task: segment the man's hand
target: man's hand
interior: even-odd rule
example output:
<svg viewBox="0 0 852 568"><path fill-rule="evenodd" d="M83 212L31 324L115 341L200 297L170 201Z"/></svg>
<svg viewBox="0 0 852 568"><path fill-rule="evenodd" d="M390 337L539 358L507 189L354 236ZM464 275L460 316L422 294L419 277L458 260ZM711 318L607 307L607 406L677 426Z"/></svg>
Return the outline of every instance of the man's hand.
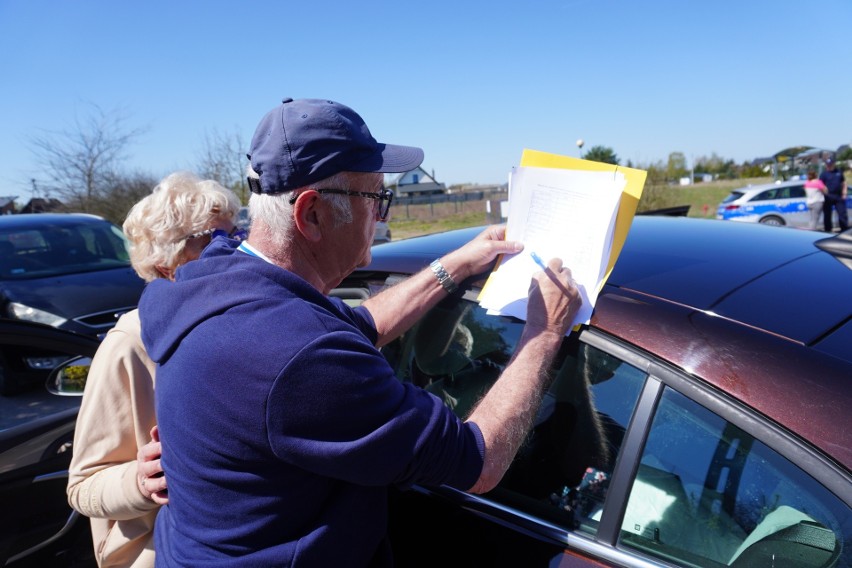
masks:
<svg viewBox="0 0 852 568"><path fill-rule="evenodd" d="M168 503L168 496L167 485L160 459L162 450L158 432L158 427L154 426L150 433L152 441L139 448L137 455L137 484L142 495L156 503L162 505Z"/></svg>
<svg viewBox="0 0 852 568"><path fill-rule="evenodd" d="M576 283L572 277L570 269L562 265L561 259L556 258L549 260L546 270L537 272L533 275L529 291L526 326L531 330L539 329L543 331L553 332L561 336L566 333L582 303Z"/></svg>
<svg viewBox="0 0 852 568"><path fill-rule="evenodd" d="M458 283L472 275L480 274L486 270L499 254L514 254L523 250L523 243L505 240L505 224L489 226L473 239L461 247L442 258L442 263Z"/></svg>
<svg viewBox="0 0 852 568"><path fill-rule="evenodd" d="M390 287L361 304L373 317L378 334L376 347L382 347L408 329L428 310L446 296L446 292L438 282L433 272L427 268L401 283ZM494 225L487 228L471 241L439 259L454 282L458 284L472 275L483 273L499 254L519 253L524 247L521 243L504 240L505 234L505 225Z"/></svg>

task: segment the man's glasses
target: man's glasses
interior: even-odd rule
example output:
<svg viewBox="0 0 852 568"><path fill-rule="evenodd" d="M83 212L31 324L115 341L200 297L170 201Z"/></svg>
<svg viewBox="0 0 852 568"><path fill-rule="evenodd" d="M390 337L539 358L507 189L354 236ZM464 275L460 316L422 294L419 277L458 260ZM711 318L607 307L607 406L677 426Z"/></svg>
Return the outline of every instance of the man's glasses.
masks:
<svg viewBox="0 0 852 568"><path fill-rule="evenodd" d="M236 226L229 232L222 229L211 228L186 236L185 240L195 239L209 236L209 241L218 236L222 236L239 241L243 241L247 238L248 234L246 230Z"/></svg>
<svg viewBox="0 0 852 568"><path fill-rule="evenodd" d="M393 191L388 189L383 188L380 192L376 193L352 191L339 189L318 189L313 191L322 194L336 194L352 196L378 200L377 216L380 221L386 221L389 213L389 209L394 197ZM289 204L294 204L299 196L294 194L289 200Z"/></svg>

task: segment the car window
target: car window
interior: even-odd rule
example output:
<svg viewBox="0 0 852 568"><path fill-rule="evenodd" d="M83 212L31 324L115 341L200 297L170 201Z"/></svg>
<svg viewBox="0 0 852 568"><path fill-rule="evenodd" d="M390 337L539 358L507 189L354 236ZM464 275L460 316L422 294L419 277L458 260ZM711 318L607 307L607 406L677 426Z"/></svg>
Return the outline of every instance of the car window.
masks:
<svg viewBox="0 0 852 568"><path fill-rule="evenodd" d="M805 196L804 185L798 185L796 186L776 187L762 191L751 198L749 201L764 201L797 198L804 198Z"/></svg>
<svg viewBox="0 0 852 568"><path fill-rule="evenodd" d="M624 435L646 377L645 373L573 337L564 342L559 355L554 383L546 395L532 432L497 489L489 493L490 498L559 524L567 529L577 529L590 533L596 533L609 483ZM430 311L402 338L386 347L384 352L402 380L415 383L440 398L461 417L466 417L474 405L500 375L518 344L524 323L513 318L488 315L475 301L475 295L468 295L466 299L448 298Z"/></svg>
<svg viewBox="0 0 852 568"><path fill-rule="evenodd" d="M762 201L773 200L778 198L778 188L770 188L772 189L765 190L759 193L752 197L749 201Z"/></svg>
<svg viewBox="0 0 852 568"><path fill-rule="evenodd" d="M97 222L72 225L51 225L22 229L0 231L0 278L10 280L22 280L128 266L130 262L125 238L118 228L107 222Z"/></svg>
<svg viewBox="0 0 852 568"><path fill-rule="evenodd" d="M794 186L789 188L789 198L805 198L805 191L804 186Z"/></svg>
<svg viewBox="0 0 852 568"><path fill-rule="evenodd" d="M848 552L852 533L852 515L845 504L799 468L747 433L672 389L666 387L654 419L631 491L620 533L620 545L681 565L706 567L723 566L787 566L806 567L850 565L852 553Z"/></svg>
<svg viewBox="0 0 852 568"><path fill-rule="evenodd" d="M597 532L610 482L626 431L647 375L638 369L596 348L571 338L563 344L555 380L545 399L533 432L495 492L494 497L570 529L593 534Z"/></svg>
<svg viewBox="0 0 852 568"><path fill-rule="evenodd" d="M805 195L803 184L802 186L795 186L783 187L779 188L776 195L776 199L780 199L803 198Z"/></svg>
<svg viewBox="0 0 852 568"><path fill-rule="evenodd" d="M729 203L731 202L741 198L744 194L743 192L739 191L733 191L726 197L720 202L723 204Z"/></svg>

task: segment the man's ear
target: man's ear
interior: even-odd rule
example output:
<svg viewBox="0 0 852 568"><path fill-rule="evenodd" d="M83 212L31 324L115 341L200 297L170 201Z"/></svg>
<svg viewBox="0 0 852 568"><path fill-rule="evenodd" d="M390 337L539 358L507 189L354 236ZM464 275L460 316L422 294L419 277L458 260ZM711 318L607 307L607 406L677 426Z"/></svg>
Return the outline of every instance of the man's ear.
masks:
<svg viewBox="0 0 852 568"><path fill-rule="evenodd" d="M300 192L294 205L294 220L297 230L301 233L304 238L310 242L318 242L322 237L320 212L318 210L320 206L320 196L316 191L310 190Z"/></svg>

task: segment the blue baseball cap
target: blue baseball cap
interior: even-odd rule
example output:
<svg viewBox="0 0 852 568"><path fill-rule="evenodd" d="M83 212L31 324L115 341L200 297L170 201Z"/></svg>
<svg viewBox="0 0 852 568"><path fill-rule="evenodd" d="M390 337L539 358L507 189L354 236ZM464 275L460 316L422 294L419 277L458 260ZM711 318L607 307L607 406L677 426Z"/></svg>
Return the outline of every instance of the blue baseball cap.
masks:
<svg viewBox="0 0 852 568"><path fill-rule="evenodd" d="M249 187L253 193L276 194L292 191L344 171L384 173L400 173L410 171L420 165L424 156L422 148L379 143L373 137L363 119L351 108L331 100L285 98L280 105L265 115L258 126L252 139L248 156L252 168L260 177L259 181L249 178Z"/></svg>

